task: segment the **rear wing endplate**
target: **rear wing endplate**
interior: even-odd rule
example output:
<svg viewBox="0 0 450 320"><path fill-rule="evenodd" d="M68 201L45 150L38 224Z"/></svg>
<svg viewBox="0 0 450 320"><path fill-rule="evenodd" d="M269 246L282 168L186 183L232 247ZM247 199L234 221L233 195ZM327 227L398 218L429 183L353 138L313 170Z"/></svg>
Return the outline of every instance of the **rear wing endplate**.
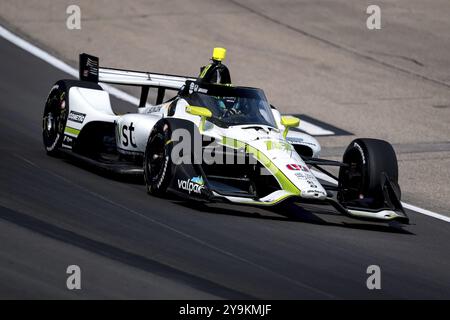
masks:
<svg viewBox="0 0 450 320"><path fill-rule="evenodd" d="M157 105L163 102L166 89L179 91L183 87L187 80L195 81L195 78L182 76L155 73L139 71L125 70L101 67L99 65L99 58L85 53L80 54L79 65L79 76L80 80L98 83L98 82L123 85L136 86L142 87L140 103L139 107L144 107L148 96L149 88L157 88L158 90Z"/></svg>

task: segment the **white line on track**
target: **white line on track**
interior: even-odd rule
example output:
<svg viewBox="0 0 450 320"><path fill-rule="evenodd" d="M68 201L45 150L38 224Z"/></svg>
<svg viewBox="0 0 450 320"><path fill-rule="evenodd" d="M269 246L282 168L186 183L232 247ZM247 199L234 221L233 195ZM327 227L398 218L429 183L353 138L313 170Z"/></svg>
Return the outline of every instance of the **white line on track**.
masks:
<svg viewBox="0 0 450 320"><path fill-rule="evenodd" d="M450 222L450 217L421 208L404 202L402 202L403 207L410 210L429 216L434 218L439 219L446 222Z"/></svg>
<svg viewBox="0 0 450 320"><path fill-rule="evenodd" d="M24 50L35 56L40 59L43 60L58 69L78 79L79 71L69 65L46 52L25 40L12 33L0 25L0 36ZM135 105L139 105L139 99L127 93L109 85L101 84L102 87L112 95L120 99Z"/></svg>
<svg viewBox="0 0 450 320"><path fill-rule="evenodd" d="M58 69L76 78L78 77L78 71L74 68L39 48L25 40L12 33L0 25L0 36L24 50L41 59ZM123 91L108 85L102 84L102 87L112 95L122 100L126 101L135 105L139 105L139 99ZM408 209L431 217L439 219L446 222L450 222L450 217L421 208L407 203L402 202L403 206ZM312 170L315 176L326 181L337 184L337 181L318 171Z"/></svg>
<svg viewBox="0 0 450 320"><path fill-rule="evenodd" d="M306 132L311 135L319 136L326 135L334 135L335 133L333 131L327 130L321 127L311 123L304 120L301 120L298 128Z"/></svg>

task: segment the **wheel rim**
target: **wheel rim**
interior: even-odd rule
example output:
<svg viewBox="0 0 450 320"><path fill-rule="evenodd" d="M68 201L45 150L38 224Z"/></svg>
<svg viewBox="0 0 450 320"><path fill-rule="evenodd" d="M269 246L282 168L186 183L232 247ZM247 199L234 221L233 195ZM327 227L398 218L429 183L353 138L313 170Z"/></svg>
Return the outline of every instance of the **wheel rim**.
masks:
<svg viewBox="0 0 450 320"><path fill-rule="evenodd" d="M364 187L365 177L364 173L363 160L360 152L354 150L349 153L344 161L348 165L342 178L342 187L344 188L344 192L346 200L363 199L365 196L363 191Z"/></svg>
<svg viewBox="0 0 450 320"><path fill-rule="evenodd" d="M154 136L149 145L151 152L148 156L147 163L147 170L150 183L155 183L160 180L161 176L164 171L164 167L166 160L166 152L165 139L158 134Z"/></svg>
<svg viewBox="0 0 450 320"><path fill-rule="evenodd" d="M44 144L47 150L53 150L58 142L63 130L65 111L65 100L63 95L58 95L59 91L54 91L49 97L45 111L43 119L43 134Z"/></svg>

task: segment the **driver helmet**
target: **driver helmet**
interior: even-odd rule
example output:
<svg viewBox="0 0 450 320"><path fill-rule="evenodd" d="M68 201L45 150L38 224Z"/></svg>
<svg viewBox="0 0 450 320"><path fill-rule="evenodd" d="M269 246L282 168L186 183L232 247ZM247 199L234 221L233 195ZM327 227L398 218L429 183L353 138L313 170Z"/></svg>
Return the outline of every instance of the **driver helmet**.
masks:
<svg viewBox="0 0 450 320"><path fill-rule="evenodd" d="M226 56L226 49L217 47L213 49L212 62L207 65L202 67L198 79L199 82L204 82L216 84L231 84L231 80L230 73L228 69L222 62Z"/></svg>

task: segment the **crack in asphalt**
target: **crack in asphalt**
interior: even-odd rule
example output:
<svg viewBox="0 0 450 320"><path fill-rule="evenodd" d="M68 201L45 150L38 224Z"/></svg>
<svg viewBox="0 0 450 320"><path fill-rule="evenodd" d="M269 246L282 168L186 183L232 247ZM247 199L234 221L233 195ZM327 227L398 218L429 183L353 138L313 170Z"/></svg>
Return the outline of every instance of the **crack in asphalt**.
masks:
<svg viewBox="0 0 450 320"><path fill-rule="evenodd" d="M389 57L398 58L407 61L411 62L419 66L423 67L425 66L423 63L416 59L402 55L392 54L382 52L374 51L369 51L369 53L381 55Z"/></svg>
<svg viewBox="0 0 450 320"><path fill-rule="evenodd" d="M434 78L429 77L424 75L401 67L384 61L358 51L340 44L321 37L309 32L293 26L270 16L270 15L261 12L249 6L243 4L235 0L228 0L233 4L246 10L264 19L307 37L328 45L345 52L351 54L387 68L398 71L423 80L448 88L450 88L450 84Z"/></svg>

